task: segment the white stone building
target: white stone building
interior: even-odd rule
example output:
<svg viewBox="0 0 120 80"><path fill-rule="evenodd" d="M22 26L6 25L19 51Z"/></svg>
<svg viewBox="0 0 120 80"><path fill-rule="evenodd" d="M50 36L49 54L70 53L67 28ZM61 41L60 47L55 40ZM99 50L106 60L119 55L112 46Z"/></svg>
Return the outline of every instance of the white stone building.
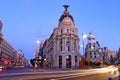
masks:
<svg viewBox="0 0 120 80"><path fill-rule="evenodd" d="M67 9L68 9L69 6L68 5L64 5L65 9L65 10L61 16L59 20L59 22L58 27L55 28L49 39L45 40L44 44L43 45L43 53L45 65L48 67L55 68L78 68L79 66L80 53L79 52L79 42L78 31L76 27L75 28L74 20L72 16Z"/></svg>
<svg viewBox="0 0 120 80"><path fill-rule="evenodd" d="M102 50L98 41L96 41L96 39L94 35L90 32L88 38L88 43L87 43L85 51L86 51L85 55L86 59L88 59L93 62L99 62L104 59L103 58Z"/></svg>

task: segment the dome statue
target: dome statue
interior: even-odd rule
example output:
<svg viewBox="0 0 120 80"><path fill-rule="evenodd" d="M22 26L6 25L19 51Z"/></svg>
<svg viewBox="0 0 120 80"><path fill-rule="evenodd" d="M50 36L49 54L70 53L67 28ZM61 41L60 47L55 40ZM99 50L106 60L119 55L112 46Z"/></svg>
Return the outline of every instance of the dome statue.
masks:
<svg viewBox="0 0 120 80"><path fill-rule="evenodd" d="M74 26L74 20L72 16L69 12L68 9L69 5L63 5L63 6L65 9L63 13L60 17L59 22L59 26L61 24L65 26Z"/></svg>

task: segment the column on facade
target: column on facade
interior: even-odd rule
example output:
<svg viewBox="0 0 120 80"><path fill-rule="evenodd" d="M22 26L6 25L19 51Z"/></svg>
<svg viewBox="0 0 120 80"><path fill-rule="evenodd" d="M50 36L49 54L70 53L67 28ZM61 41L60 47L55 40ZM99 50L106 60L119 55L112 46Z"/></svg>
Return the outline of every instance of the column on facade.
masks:
<svg viewBox="0 0 120 80"><path fill-rule="evenodd" d="M73 45L72 38L70 38L70 50L72 51L73 50L73 46L71 45Z"/></svg>
<svg viewBox="0 0 120 80"><path fill-rule="evenodd" d="M60 49L59 48L59 42L60 44L59 39L58 37L57 40L57 51L58 53Z"/></svg>
<svg viewBox="0 0 120 80"><path fill-rule="evenodd" d="M71 51L73 51L73 39L71 37L71 43L70 41L71 47Z"/></svg>
<svg viewBox="0 0 120 80"><path fill-rule="evenodd" d="M62 51L66 50L65 49L65 45L64 47L65 43L65 40L63 36L62 41L62 49L63 47Z"/></svg>
<svg viewBox="0 0 120 80"><path fill-rule="evenodd" d="M62 68L66 68L66 55L62 55Z"/></svg>
<svg viewBox="0 0 120 80"><path fill-rule="evenodd" d="M54 47L53 45L54 49L53 47L54 51L53 53L55 53L52 55L56 55L55 54L57 51L56 52L57 48L56 50L57 43L55 42L57 42L55 38L53 43Z"/></svg>
<svg viewBox="0 0 120 80"><path fill-rule="evenodd" d="M53 58L53 64L52 62L53 65L52 66L54 67L56 63L54 62L56 62L55 58L56 60L55 55L57 51L57 47L56 49L57 44L57 40L55 38L54 40L54 45Z"/></svg>
<svg viewBox="0 0 120 80"><path fill-rule="evenodd" d="M64 41L65 43L64 42L65 50L66 52L66 37Z"/></svg>
<svg viewBox="0 0 120 80"><path fill-rule="evenodd" d="M54 67L58 68L59 64L59 55L57 53L55 56L55 61L54 61L56 65Z"/></svg>
<svg viewBox="0 0 120 80"><path fill-rule="evenodd" d="M77 45L77 38L75 44L76 47L75 52L78 51L78 45L77 47L78 43Z"/></svg>
<svg viewBox="0 0 120 80"><path fill-rule="evenodd" d="M79 67L80 56L81 55L77 54L77 66Z"/></svg>
<svg viewBox="0 0 120 80"><path fill-rule="evenodd" d="M72 68L75 68L75 55L72 54L71 57L71 64Z"/></svg>
<svg viewBox="0 0 120 80"><path fill-rule="evenodd" d="M66 51L66 38L64 36L64 51Z"/></svg>
<svg viewBox="0 0 120 80"><path fill-rule="evenodd" d="M75 45L74 42L75 44L75 39L73 37L73 51L75 51Z"/></svg>
<svg viewBox="0 0 120 80"><path fill-rule="evenodd" d="M79 51L79 47L78 42L79 44L78 38L76 41L77 53Z"/></svg>

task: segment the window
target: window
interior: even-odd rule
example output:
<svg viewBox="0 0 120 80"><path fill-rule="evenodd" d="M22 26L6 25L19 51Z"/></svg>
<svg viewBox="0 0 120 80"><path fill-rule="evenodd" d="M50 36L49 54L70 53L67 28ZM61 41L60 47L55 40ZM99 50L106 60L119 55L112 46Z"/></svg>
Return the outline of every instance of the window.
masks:
<svg viewBox="0 0 120 80"><path fill-rule="evenodd" d="M88 44L91 46L91 43Z"/></svg>
<svg viewBox="0 0 120 80"><path fill-rule="evenodd" d="M60 60L62 60L62 56L60 54L59 59Z"/></svg>
<svg viewBox="0 0 120 80"><path fill-rule="evenodd" d="M61 30L61 35L63 32L63 30Z"/></svg>
<svg viewBox="0 0 120 80"><path fill-rule="evenodd" d="M90 52L90 56L92 56L92 52Z"/></svg>
<svg viewBox="0 0 120 80"><path fill-rule="evenodd" d="M62 45L61 47L61 52L62 50Z"/></svg>
<svg viewBox="0 0 120 80"><path fill-rule="evenodd" d="M75 56L75 62L77 62L77 56Z"/></svg>
<svg viewBox="0 0 120 80"><path fill-rule="evenodd" d="M68 51L70 51L70 46L68 46Z"/></svg>
<svg viewBox="0 0 120 80"><path fill-rule="evenodd" d="M74 41L74 46L76 46L76 41Z"/></svg>
<svg viewBox="0 0 120 80"><path fill-rule="evenodd" d="M67 29L67 33L69 33L69 29Z"/></svg>
<svg viewBox="0 0 120 80"><path fill-rule="evenodd" d="M62 37L60 43L61 45L62 43Z"/></svg>
<svg viewBox="0 0 120 80"><path fill-rule="evenodd" d="M96 58L96 56L93 57Z"/></svg>
<svg viewBox="0 0 120 80"><path fill-rule="evenodd" d="M71 31L74 33L74 30Z"/></svg>
<svg viewBox="0 0 120 80"><path fill-rule="evenodd" d="M89 48L91 48L91 45L89 45Z"/></svg>
<svg viewBox="0 0 120 80"><path fill-rule="evenodd" d="M66 51L70 51L70 46L67 46L66 49Z"/></svg>
<svg viewBox="0 0 120 80"><path fill-rule="evenodd" d="M92 58L92 56L89 57Z"/></svg>
<svg viewBox="0 0 120 80"><path fill-rule="evenodd" d="M70 38L67 38L67 41L65 42L69 43L70 42Z"/></svg>

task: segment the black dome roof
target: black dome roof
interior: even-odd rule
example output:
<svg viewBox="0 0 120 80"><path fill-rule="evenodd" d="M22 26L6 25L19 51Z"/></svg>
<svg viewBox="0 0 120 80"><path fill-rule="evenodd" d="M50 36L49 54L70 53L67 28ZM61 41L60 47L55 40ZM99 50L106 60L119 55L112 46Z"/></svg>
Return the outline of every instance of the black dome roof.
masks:
<svg viewBox="0 0 120 80"><path fill-rule="evenodd" d="M59 20L60 23L65 17L69 17L74 23L74 20L72 16L72 14L71 16L68 10L69 5L63 5L63 6L65 9L64 13L62 14Z"/></svg>
<svg viewBox="0 0 120 80"><path fill-rule="evenodd" d="M72 16L73 15L70 15L68 11L65 11L61 16L59 20L60 23L65 17L69 17L74 23L74 20Z"/></svg>

